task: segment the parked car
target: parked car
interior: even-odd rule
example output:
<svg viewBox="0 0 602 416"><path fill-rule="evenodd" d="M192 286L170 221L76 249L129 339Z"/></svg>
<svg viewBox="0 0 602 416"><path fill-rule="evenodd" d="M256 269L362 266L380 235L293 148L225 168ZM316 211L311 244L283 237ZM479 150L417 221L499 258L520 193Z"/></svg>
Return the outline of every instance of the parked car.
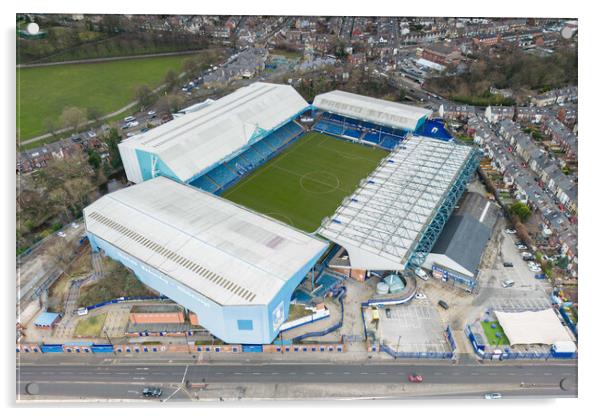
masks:
<svg viewBox="0 0 602 416"><path fill-rule="evenodd" d="M502 398L502 394L498 393L486 393L484 396L485 399L500 399Z"/></svg>
<svg viewBox="0 0 602 416"><path fill-rule="evenodd" d="M139 122L135 120L129 123L129 127L137 127L139 124Z"/></svg>
<svg viewBox="0 0 602 416"><path fill-rule="evenodd" d="M546 279L546 275L543 273L538 273L534 275L535 279L542 280Z"/></svg>
<svg viewBox="0 0 602 416"><path fill-rule="evenodd" d="M505 233L508 234L516 234L516 230L514 229L505 229Z"/></svg>
<svg viewBox="0 0 602 416"><path fill-rule="evenodd" d="M526 245L525 242L524 242L520 240L516 242L515 245L516 246L522 245Z"/></svg>
<svg viewBox="0 0 602 416"><path fill-rule="evenodd" d="M156 111L154 110L150 110L152 111L148 111L147 115L151 117L152 119L155 115L156 117Z"/></svg>
<svg viewBox="0 0 602 416"><path fill-rule="evenodd" d="M59 237L64 238L66 237L66 234L62 231L58 231L57 234Z"/></svg>
<svg viewBox="0 0 602 416"><path fill-rule="evenodd" d="M416 293L415 298L418 299L425 299L428 297L425 294L421 293Z"/></svg>
<svg viewBox="0 0 602 416"><path fill-rule="evenodd" d="M519 250L526 250L529 248L525 245L521 244L516 246Z"/></svg>
<svg viewBox="0 0 602 416"><path fill-rule="evenodd" d="M418 267L414 270L415 275L423 280L428 280L428 275L422 268Z"/></svg>
<svg viewBox="0 0 602 416"><path fill-rule="evenodd" d="M506 262L508 261L504 262L503 261L503 266L506 267L513 267L513 263L511 262Z"/></svg>
<svg viewBox="0 0 602 416"><path fill-rule="evenodd" d="M408 376L408 381L412 382L413 383L420 383L423 381L423 377L419 374L415 373L413 373Z"/></svg>
<svg viewBox="0 0 602 416"><path fill-rule="evenodd" d="M71 139L72 142L77 143L81 142L82 140L82 138L78 136L72 136Z"/></svg>
<svg viewBox="0 0 602 416"><path fill-rule="evenodd" d="M95 131L91 130L87 132L87 134L89 138L95 138L97 136Z"/></svg>
<svg viewBox="0 0 602 416"><path fill-rule="evenodd" d="M504 288L508 288L514 286L515 282L513 280L509 279L502 281L502 287Z"/></svg>
<svg viewBox="0 0 602 416"><path fill-rule="evenodd" d="M162 391L159 387L145 387L142 393L144 397L153 397L157 398L161 396L163 392Z"/></svg>
<svg viewBox="0 0 602 416"><path fill-rule="evenodd" d="M391 312L390 308L386 308L385 310L385 314L387 318L391 318Z"/></svg>
<svg viewBox="0 0 602 416"><path fill-rule="evenodd" d="M71 227L75 229L79 228L79 224L76 222L72 222L71 225Z"/></svg>
<svg viewBox="0 0 602 416"><path fill-rule="evenodd" d="M449 305L444 301L443 300L439 300L438 303L439 306L446 310L449 309Z"/></svg>
<svg viewBox="0 0 602 416"><path fill-rule="evenodd" d="M128 116L124 118L124 121L127 123L137 120L136 119L134 116Z"/></svg>

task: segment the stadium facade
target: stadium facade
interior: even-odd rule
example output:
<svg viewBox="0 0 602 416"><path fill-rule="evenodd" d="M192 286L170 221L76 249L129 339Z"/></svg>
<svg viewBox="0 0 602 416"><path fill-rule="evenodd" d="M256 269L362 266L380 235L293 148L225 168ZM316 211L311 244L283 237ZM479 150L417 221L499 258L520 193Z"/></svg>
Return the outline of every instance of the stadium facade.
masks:
<svg viewBox="0 0 602 416"><path fill-rule="evenodd" d="M289 303L294 290L328 247L329 243L213 195L163 177L158 177L138 185L125 188L100 198L84 210L86 229L91 246L129 268L142 282L195 313L200 324L225 342L253 344L271 343L289 314Z"/></svg>
<svg viewBox="0 0 602 416"><path fill-rule="evenodd" d="M368 146L376 146L391 152L381 163L322 225L318 234L346 249L352 268L368 270L400 270L421 265L437 238L478 164L478 155L469 147L455 144L449 135L441 134L440 125L430 125L430 110L338 91L318 95L311 106L290 86L261 83L254 83L216 101L205 103L169 122L120 143L119 148L128 179L136 185L102 197L84 210L87 234L94 250L100 250L131 269L141 281L195 313L201 325L223 341L246 344L271 343L277 335L280 325L287 319L292 293L328 248L327 242L216 196L301 137L310 128L297 120L310 110L315 119L312 130Z"/></svg>

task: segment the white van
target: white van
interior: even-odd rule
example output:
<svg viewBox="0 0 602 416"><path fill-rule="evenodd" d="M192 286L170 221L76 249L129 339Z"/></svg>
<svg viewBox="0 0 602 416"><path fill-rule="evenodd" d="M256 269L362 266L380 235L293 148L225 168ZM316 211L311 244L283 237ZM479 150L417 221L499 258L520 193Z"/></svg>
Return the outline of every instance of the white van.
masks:
<svg viewBox="0 0 602 416"><path fill-rule="evenodd" d="M84 307L83 308L79 308L77 311L77 315L79 316L83 316L88 314L88 309Z"/></svg>
<svg viewBox="0 0 602 416"><path fill-rule="evenodd" d="M423 280L427 281L429 277L427 273L421 268L417 267L414 271L415 275Z"/></svg>

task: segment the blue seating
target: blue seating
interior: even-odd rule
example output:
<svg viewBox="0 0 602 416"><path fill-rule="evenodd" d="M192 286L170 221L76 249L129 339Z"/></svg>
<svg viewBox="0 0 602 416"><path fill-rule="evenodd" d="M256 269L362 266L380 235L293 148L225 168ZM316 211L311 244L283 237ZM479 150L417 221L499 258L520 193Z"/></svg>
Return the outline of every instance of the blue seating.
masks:
<svg viewBox="0 0 602 416"><path fill-rule="evenodd" d="M266 158L272 154L274 150L274 149L270 148L263 140L256 143L252 146L253 149L259 153L262 157Z"/></svg>
<svg viewBox="0 0 602 416"><path fill-rule="evenodd" d="M226 186L238 178L238 175L235 173L228 167L224 165L219 165L208 173L207 175L222 187Z"/></svg>
<svg viewBox="0 0 602 416"><path fill-rule="evenodd" d="M242 157L255 166L257 166L261 164L264 159L264 157L260 154L252 147L245 151L242 155Z"/></svg>
<svg viewBox="0 0 602 416"><path fill-rule="evenodd" d="M359 139L361 132L357 130L347 128L349 129L345 129L344 134L346 136L354 138Z"/></svg>
<svg viewBox="0 0 602 416"><path fill-rule="evenodd" d="M204 190L212 193L218 190L219 186L208 177L204 175L200 177L191 182L190 185Z"/></svg>

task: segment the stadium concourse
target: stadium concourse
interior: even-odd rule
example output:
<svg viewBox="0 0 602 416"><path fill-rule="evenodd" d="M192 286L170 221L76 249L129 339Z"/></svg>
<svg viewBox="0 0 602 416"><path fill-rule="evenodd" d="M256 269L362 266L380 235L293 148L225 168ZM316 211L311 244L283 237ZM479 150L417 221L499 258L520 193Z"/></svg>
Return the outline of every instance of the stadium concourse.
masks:
<svg viewBox="0 0 602 416"><path fill-rule="evenodd" d="M456 144L440 122L430 119L430 110L339 91L318 95L311 106L290 86L256 82L149 131L123 141L119 146L127 177L135 185L100 198L83 211L90 245L131 269L142 282L196 313L200 324L224 342L252 344L272 343L289 314L289 305L303 279L324 283L327 261L342 250L349 253L350 275L372 271L399 271L422 264L478 165L478 155L469 147ZM329 291L318 288L307 296L325 296Z"/></svg>

